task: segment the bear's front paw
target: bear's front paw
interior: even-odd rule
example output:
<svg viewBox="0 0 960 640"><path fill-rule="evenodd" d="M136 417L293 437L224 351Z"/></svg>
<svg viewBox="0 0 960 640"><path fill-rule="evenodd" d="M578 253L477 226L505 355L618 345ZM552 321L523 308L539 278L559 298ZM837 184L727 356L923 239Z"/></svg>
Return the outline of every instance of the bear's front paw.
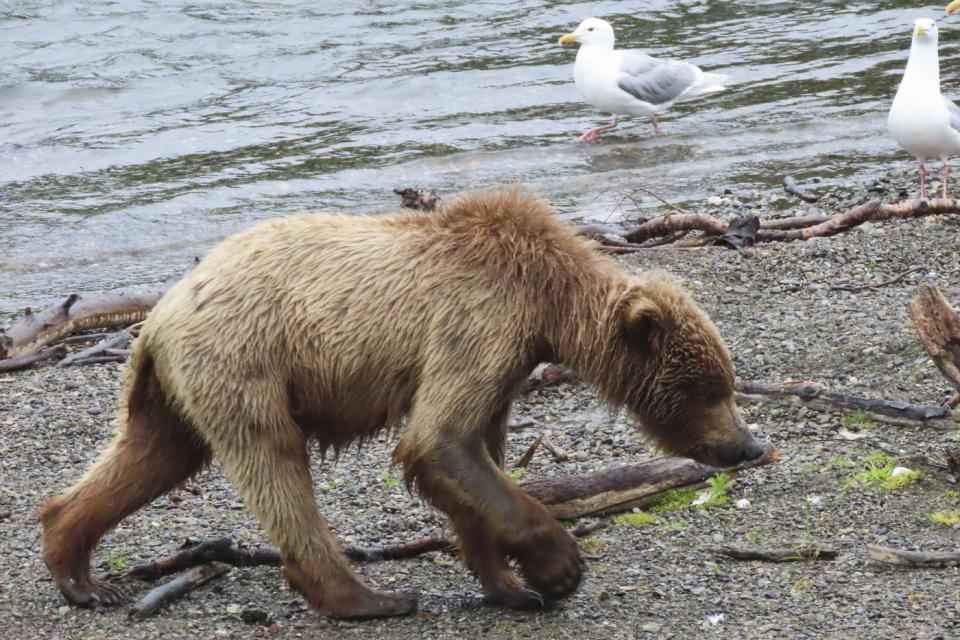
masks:
<svg viewBox="0 0 960 640"><path fill-rule="evenodd" d="M548 524L540 525L533 530L527 541L515 554L526 582L534 589L548 599L555 600L563 598L573 593L578 587L582 578L584 566L575 538L554 520Z"/></svg>

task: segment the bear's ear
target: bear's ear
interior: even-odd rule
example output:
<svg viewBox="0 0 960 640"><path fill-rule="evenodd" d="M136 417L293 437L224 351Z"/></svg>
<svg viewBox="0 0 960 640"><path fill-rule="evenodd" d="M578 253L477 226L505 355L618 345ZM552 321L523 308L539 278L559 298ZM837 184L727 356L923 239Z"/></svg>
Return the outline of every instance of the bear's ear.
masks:
<svg viewBox="0 0 960 640"><path fill-rule="evenodd" d="M653 355L661 350L666 331L665 318L661 309L651 298L637 292L633 292L622 301L621 321L623 334L628 343L639 352L645 355Z"/></svg>

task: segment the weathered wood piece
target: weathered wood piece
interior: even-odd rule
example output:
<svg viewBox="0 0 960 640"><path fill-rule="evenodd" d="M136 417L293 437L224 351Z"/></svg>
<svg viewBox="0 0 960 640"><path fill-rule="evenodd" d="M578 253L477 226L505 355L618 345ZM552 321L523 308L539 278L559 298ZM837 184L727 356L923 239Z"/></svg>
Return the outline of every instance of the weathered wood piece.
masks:
<svg viewBox="0 0 960 640"><path fill-rule="evenodd" d="M52 358L63 358L67 352L65 345L56 345L54 346L42 348L28 353L10 358L0 359L0 372L6 372L24 369L37 362Z"/></svg>
<svg viewBox="0 0 960 640"><path fill-rule="evenodd" d="M821 385L812 382L804 381L781 384L766 384L741 381L736 384L736 398L738 402L762 403L804 407L818 411L833 412L855 412L862 413L872 418L894 424L917 426L921 424L938 428L951 428L956 426L951 421L951 412L943 407L932 405L914 405L901 400L892 400L865 398L832 391Z"/></svg>
<svg viewBox="0 0 960 640"><path fill-rule="evenodd" d="M222 563L211 563L194 567L187 572L152 590L132 606L129 615L131 619L139 621L144 620L158 610L213 579L223 575L231 570L230 566Z"/></svg>
<svg viewBox="0 0 960 640"><path fill-rule="evenodd" d="M112 350L120 349L128 345L131 339L131 334L125 330L109 335L95 345L66 357L56 364L57 367L67 367L87 362L94 357L99 361L103 361L102 356L106 355L111 357L110 361L125 360L129 354L108 353Z"/></svg>
<svg viewBox="0 0 960 640"><path fill-rule="evenodd" d="M909 304L910 315L922 343L938 368L959 393L960 391L960 317L940 291L935 287L927 283L920 283L919 288L919 296Z"/></svg>
<svg viewBox="0 0 960 640"><path fill-rule="evenodd" d="M731 469L724 470L698 463L687 458L662 458L634 464L618 466L592 473L573 476L560 476L549 479L522 483L520 487L529 495L542 502L556 518L572 518L594 515L605 515L627 510L645 504L656 495L670 489L700 484L722 471L734 477L751 468L775 462L779 457L778 449L768 445L760 458Z"/></svg>
<svg viewBox="0 0 960 640"><path fill-rule="evenodd" d="M947 568L960 566L960 552L921 552L900 550L878 545L867 545L868 558L883 563L916 568Z"/></svg>
<svg viewBox="0 0 960 640"><path fill-rule="evenodd" d="M219 538L201 542L164 557L131 568L121 576L121 580L139 580L152 581L191 567L204 566L212 562L221 562L236 566L281 566L280 556L278 550L269 546L241 547L228 538ZM350 559L360 562L371 562L412 558L431 552L454 554L458 550L456 537L426 537L412 542L389 546L368 548L347 547L343 550ZM609 526L605 520L580 525L568 531L575 537L586 537Z"/></svg>
<svg viewBox="0 0 960 640"><path fill-rule="evenodd" d="M804 546L793 548L785 548L763 549L738 546L719 546L708 548L712 552L739 560L750 561L760 561L777 562L800 561L831 560L836 559L839 554L835 549L810 546Z"/></svg>

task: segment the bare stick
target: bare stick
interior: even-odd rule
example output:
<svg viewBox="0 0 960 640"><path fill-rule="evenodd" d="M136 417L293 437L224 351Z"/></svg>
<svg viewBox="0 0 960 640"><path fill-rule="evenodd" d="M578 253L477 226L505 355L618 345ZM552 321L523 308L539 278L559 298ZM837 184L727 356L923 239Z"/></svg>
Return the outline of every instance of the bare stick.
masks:
<svg viewBox="0 0 960 640"><path fill-rule="evenodd" d="M829 548L811 547L760 549L732 546L709 547L712 552L739 560L779 562L798 561L832 560L838 557L838 551Z"/></svg>
<svg viewBox="0 0 960 640"><path fill-rule="evenodd" d="M57 363L56 367L68 367L78 363L78 362L99 356L114 348L126 346L129 343L131 335L125 330L109 335L94 346L85 349L69 356ZM116 360L115 356L112 361Z"/></svg>
<svg viewBox="0 0 960 640"><path fill-rule="evenodd" d="M920 552L899 550L878 545L867 545L867 553L870 558L876 561L894 565L918 568L946 568L960 566L960 552Z"/></svg>
<svg viewBox="0 0 960 640"><path fill-rule="evenodd" d="M876 289L900 282L906 276L922 270L923 266L915 266L908 270L903 272L892 278L881 282L862 285L839 285L830 287L830 290L837 290L851 292L860 292L860 291Z"/></svg>
<svg viewBox="0 0 960 640"><path fill-rule="evenodd" d="M204 541L153 561L132 567L121 576L121 580L139 580L152 581L188 568L220 562L235 566L281 566L279 550L269 546L240 547L227 537ZM370 562L413 558L431 552L455 554L458 548L457 537L426 537L412 542L390 546L367 548L348 547L343 550L350 559L360 562ZM605 520L581 525L569 530L575 538L586 537L609 526Z"/></svg>
<svg viewBox="0 0 960 640"><path fill-rule="evenodd" d="M543 445L552 455L555 461L559 462L563 462L570 459L570 454L546 439L543 440Z"/></svg>
<svg viewBox="0 0 960 640"><path fill-rule="evenodd" d="M544 433L541 433L530 446L514 466L514 468L526 468L531 461L534 454L544 440Z"/></svg>
<svg viewBox="0 0 960 640"><path fill-rule="evenodd" d="M35 351L26 353L12 358L0 359L0 372L5 372L18 370L26 368L37 362L52 358L61 358L65 356L67 352L65 345L56 345L54 346L41 348Z"/></svg>
<svg viewBox="0 0 960 640"><path fill-rule="evenodd" d="M652 191L643 187L636 186L631 189L637 191L639 191L656 199L679 214L690 215L687 211L669 202L659 195Z"/></svg>
<svg viewBox="0 0 960 640"><path fill-rule="evenodd" d="M932 405L913 405L900 400L891 400L864 398L832 391L821 385L807 381L802 381L779 384L769 384L741 381L736 384L736 399L740 402L775 404L804 407L818 411L833 412L861 412L870 417L890 423L912 426L925 425L941 428L954 428L954 424L950 423L951 413L945 408Z"/></svg>
<svg viewBox="0 0 960 640"><path fill-rule="evenodd" d="M148 617L162 607L172 602L209 581L225 574L230 571L230 566L220 563L212 563L194 567L187 572L152 590L132 606L129 617L134 620L141 621Z"/></svg>

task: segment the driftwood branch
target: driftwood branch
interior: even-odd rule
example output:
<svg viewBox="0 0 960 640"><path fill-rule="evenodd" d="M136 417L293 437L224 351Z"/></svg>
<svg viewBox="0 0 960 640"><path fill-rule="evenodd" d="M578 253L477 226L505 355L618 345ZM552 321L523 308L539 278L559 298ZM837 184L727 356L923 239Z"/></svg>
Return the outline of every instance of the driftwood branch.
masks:
<svg viewBox="0 0 960 640"><path fill-rule="evenodd" d="M867 417L893 424L911 426L924 425L947 429L957 427L952 421L952 412L947 408L934 405L918 405L895 399L891 400L860 397L830 390L824 386L810 381L800 381L777 384L768 384L746 381L740 381L735 384L737 402L782 405L807 408L812 410L826 412L851 412L864 413ZM563 375L561 365L549 365L551 373L549 377L539 376L528 381L527 389L538 388L572 379L571 375Z"/></svg>
<svg viewBox="0 0 960 640"><path fill-rule="evenodd" d="M107 361L117 361L125 359L128 354L109 352L121 349L129 344L131 337L130 333L125 330L109 335L95 345L66 357L57 363L56 367L66 367L83 364L89 364L93 360L102 362L105 354L111 359Z"/></svg>
<svg viewBox="0 0 960 640"><path fill-rule="evenodd" d="M748 469L773 463L779 459L779 450L768 445L760 458L731 469L723 470L683 458L661 458L645 462L618 466L592 473L572 476L563 476L542 480L526 482L519 486L528 494L541 502L557 518L570 518L605 515L624 511L647 504L657 495L670 489L684 487L699 486L713 476L722 471L734 478Z"/></svg>
<svg viewBox="0 0 960 640"><path fill-rule="evenodd" d="M121 580L137 580L152 581L191 567L206 566L212 562L246 567L255 566L281 566L279 550L269 546L241 547L228 538L219 538L201 542L150 562L135 566L122 575ZM372 562L389 560L408 559L432 552L454 554L458 550L456 537L426 537L412 542L389 546L370 548L347 547L343 550L350 559L360 562ZM605 520L578 526L568 530L575 538L586 537L609 526Z"/></svg>
<svg viewBox="0 0 960 640"><path fill-rule="evenodd" d="M908 307L916 330L924 346L938 368L957 390L960 391L960 317L940 291L936 287L922 282L919 287L919 295Z"/></svg>
<svg viewBox="0 0 960 640"><path fill-rule="evenodd" d="M960 214L960 200L940 198L931 200L909 200L897 203L885 203L875 200L854 207L842 213L831 216L816 215L770 220L760 220L758 229L747 244L770 242L804 241L816 237L824 237L839 234L867 222L947 214ZM732 223L706 213L670 213L663 216L648 220L630 229L605 228L599 233L600 229L592 225L578 228L578 233L600 240L602 244L611 244L613 249L627 250L647 248L646 241L680 232L699 231L709 237L720 239L727 235Z"/></svg>
<svg viewBox="0 0 960 640"><path fill-rule="evenodd" d="M712 552L739 560L752 561L784 562L793 561L833 560L838 557L838 553L835 549L810 546L805 546L794 548L760 549L734 546L709 547Z"/></svg>
<svg viewBox="0 0 960 640"><path fill-rule="evenodd" d="M918 568L946 568L960 566L960 552L920 552L900 550L877 545L867 545L867 551L868 557L876 561L894 565Z"/></svg>
<svg viewBox="0 0 960 640"><path fill-rule="evenodd" d="M220 563L212 563L194 567L187 572L152 590L131 607L129 618L136 620L143 620L158 610L209 581L230 571L230 566Z"/></svg>
<svg viewBox="0 0 960 640"><path fill-rule="evenodd" d="M812 203L817 201L818 197L814 194L801 188L792 176L785 176L783 183L783 187L785 192L790 195L793 195L808 203Z"/></svg>
<svg viewBox="0 0 960 640"><path fill-rule="evenodd" d="M26 368L37 362L53 358L63 358L67 353L67 348L63 345L54 345L56 346L46 347L18 356L0 360L0 372L5 372L14 371Z"/></svg>
<svg viewBox="0 0 960 640"><path fill-rule="evenodd" d="M776 404L809 408L816 411L835 412L860 412L872 418L895 424L914 426L921 424L943 428L951 428L957 426L950 422L951 412L943 407L932 405L916 405L897 400L863 398L829 390L824 386L808 381L792 382L781 384L766 384L740 381L736 385L738 402Z"/></svg>

